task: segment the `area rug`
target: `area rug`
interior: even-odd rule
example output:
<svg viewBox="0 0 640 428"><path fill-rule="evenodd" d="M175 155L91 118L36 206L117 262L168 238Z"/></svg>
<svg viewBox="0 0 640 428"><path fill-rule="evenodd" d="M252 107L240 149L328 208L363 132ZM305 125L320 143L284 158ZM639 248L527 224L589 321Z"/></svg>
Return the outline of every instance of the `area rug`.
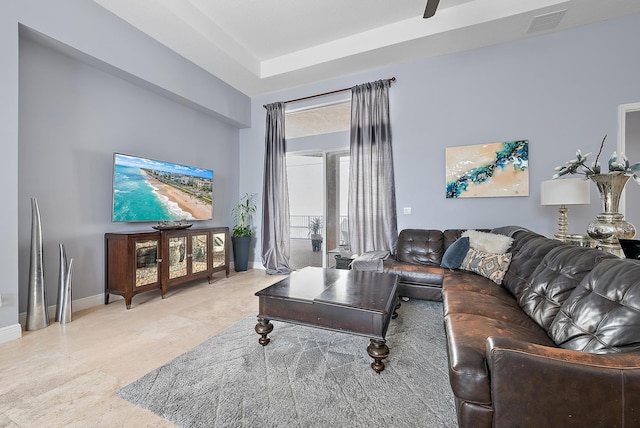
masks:
<svg viewBox="0 0 640 428"><path fill-rule="evenodd" d="M284 323L275 321L270 343L264 347L258 344L258 336L254 331L256 317L248 317L175 359L119 390L119 396L182 427L352 427L378 426L399 427L457 427L453 397L448 383L447 362L441 302L412 301L402 303L398 318L392 320L387 335L387 341L390 351L385 370L378 375L370 367L371 360L366 351L369 340L363 337Z"/></svg>

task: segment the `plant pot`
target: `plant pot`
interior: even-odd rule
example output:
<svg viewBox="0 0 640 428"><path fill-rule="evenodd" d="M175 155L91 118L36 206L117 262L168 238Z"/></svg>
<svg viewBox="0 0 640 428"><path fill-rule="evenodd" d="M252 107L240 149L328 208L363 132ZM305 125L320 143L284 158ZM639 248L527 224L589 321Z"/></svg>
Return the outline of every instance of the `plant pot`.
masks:
<svg viewBox="0 0 640 428"><path fill-rule="evenodd" d="M251 236L241 236L237 237L232 237L232 244L234 259L234 268L236 272L240 272L247 271L251 240Z"/></svg>
<svg viewBox="0 0 640 428"><path fill-rule="evenodd" d="M322 244L323 240L322 235L316 234L312 234L311 237L312 246L312 250L315 252L321 251L322 247Z"/></svg>

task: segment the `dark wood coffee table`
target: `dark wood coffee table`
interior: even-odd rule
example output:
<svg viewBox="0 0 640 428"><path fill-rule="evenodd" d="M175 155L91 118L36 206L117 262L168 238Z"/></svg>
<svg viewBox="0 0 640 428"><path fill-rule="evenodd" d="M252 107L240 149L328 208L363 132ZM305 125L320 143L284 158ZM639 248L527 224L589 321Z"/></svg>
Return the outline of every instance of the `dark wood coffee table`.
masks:
<svg viewBox="0 0 640 428"><path fill-rule="evenodd" d="M254 330L260 335L259 343L265 347L271 340L266 336L274 330L270 320L275 320L359 335L371 338L366 352L375 360L370 366L378 373L384 370L383 360L390 354L385 338L390 321L394 314L398 300L397 295L398 276L394 275L364 271L329 269L308 267L293 273L288 277L256 293L259 299L259 307L258 322Z"/></svg>

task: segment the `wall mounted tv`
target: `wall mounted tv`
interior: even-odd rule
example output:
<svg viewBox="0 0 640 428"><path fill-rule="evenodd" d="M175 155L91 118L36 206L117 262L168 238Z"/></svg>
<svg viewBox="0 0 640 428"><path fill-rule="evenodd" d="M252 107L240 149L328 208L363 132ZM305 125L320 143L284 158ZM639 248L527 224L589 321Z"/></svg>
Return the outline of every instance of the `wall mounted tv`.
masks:
<svg viewBox="0 0 640 428"><path fill-rule="evenodd" d="M113 222L131 222L152 221L163 222L191 220L212 220L213 204L213 170L199 168L167 162L122 154L114 153L113 164L113 203L112 218Z"/></svg>

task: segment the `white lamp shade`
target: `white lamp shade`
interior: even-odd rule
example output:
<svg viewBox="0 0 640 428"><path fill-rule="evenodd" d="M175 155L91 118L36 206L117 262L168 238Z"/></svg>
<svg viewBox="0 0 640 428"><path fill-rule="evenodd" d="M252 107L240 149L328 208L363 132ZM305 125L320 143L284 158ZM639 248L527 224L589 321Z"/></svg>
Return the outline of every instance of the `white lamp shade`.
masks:
<svg viewBox="0 0 640 428"><path fill-rule="evenodd" d="M581 205L590 203L590 194L589 181L582 179L555 179L541 182L541 205Z"/></svg>

